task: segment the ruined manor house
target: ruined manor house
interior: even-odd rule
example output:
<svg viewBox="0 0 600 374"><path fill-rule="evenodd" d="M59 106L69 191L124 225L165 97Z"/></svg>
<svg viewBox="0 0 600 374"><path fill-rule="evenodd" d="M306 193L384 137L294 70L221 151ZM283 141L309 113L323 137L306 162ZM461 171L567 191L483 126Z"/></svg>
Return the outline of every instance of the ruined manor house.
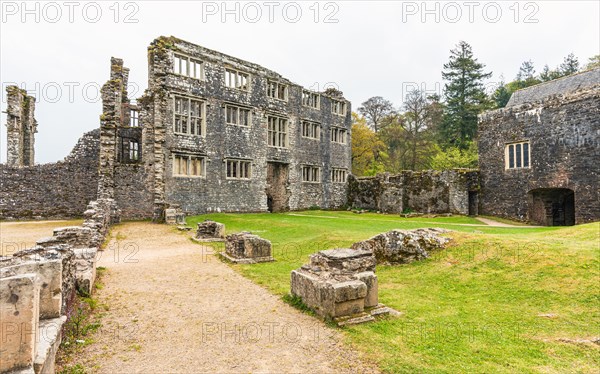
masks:
<svg viewBox="0 0 600 374"><path fill-rule="evenodd" d="M127 95L128 70L120 59L111 58L110 79L102 88L102 111L99 128L83 135L69 156L56 163L34 165L34 137L38 125L34 117L35 99L18 87L7 88L7 164L0 165L0 219L63 218L81 216L90 200L114 199L124 219L151 218L157 221L165 220L165 211L177 210L187 215L214 212L277 212L318 207L326 209L349 207L390 213L415 212L434 214L494 215L544 225L571 225L600 219L598 172L600 125L600 68L516 91L505 108L481 114L479 123L479 170L422 171L362 178L351 176L351 105L337 89L314 93L261 66L195 45L174 37L158 37L148 48L148 89L137 101Z"/></svg>
<svg viewBox="0 0 600 374"><path fill-rule="evenodd" d="M312 92L268 69L173 37L159 37L148 48L149 74L148 89L135 105L127 94L128 70L120 59L111 59L110 79L102 88L103 103L100 128L84 135L71 154L64 161L45 165L33 165L33 135L37 129L33 111L35 99L14 86L8 89L8 164L2 166L1 210L4 218L79 216L96 196L115 199L124 218L161 218L166 208L178 208L187 214L211 212L252 212L281 211L312 208L339 208L346 203L346 181L351 168L350 128L351 124L351 106L339 91Z"/></svg>

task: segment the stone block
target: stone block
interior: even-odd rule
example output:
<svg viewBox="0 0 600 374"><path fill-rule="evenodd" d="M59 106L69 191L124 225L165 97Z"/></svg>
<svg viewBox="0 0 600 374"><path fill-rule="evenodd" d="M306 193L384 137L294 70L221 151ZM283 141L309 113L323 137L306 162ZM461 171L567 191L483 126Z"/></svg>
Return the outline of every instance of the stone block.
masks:
<svg viewBox="0 0 600 374"><path fill-rule="evenodd" d="M205 239L225 239L225 226L224 224L209 220L205 220L205 221L197 224L197 230L195 238L200 240Z"/></svg>
<svg viewBox="0 0 600 374"><path fill-rule="evenodd" d="M67 319L65 315L60 318L46 319L40 321L38 329L38 334L39 338L34 361L34 369L36 374L55 374L55 362L56 354L62 341L62 328Z"/></svg>
<svg viewBox="0 0 600 374"><path fill-rule="evenodd" d="M0 268L0 277L4 278L9 277L18 276L22 274L32 273L37 275L37 279L40 284L39 314L42 319L59 317L61 313L62 303L62 260L53 260L30 261L2 268Z"/></svg>
<svg viewBox="0 0 600 374"><path fill-rule="evenodd" d="M241 232L243 233L228 235L226 238L225 252L220 255L233 262L240 263L252 263L273 261L271 242L256 235L254 235L248 232Z"/></svg>
<svg viewBox="0 0 600 374"><path fill-rule="evenodd" d="M363 272L356 274L356 278L365 284L367 288L367 292L365 298L364 307L372 307L377 306L379 302L378 297L378 279L375 273L371 271L366 271L368 272Z"/></svg>
<svg viewBox="0 0 600 374"><path fill-rule="evenodd" d="M36 351L39 317L39 301L40 287L36 274L23 274L0 279L0 319L2 323L2 358L0 362L0 372L7 372L19 369L26 369L33 366Z"/></svg>
<svg viewBox="0 0 600 374"><path fill-rule="evenodd" d="M74 255L75 277L76 287L78 291L87 294L91 294L93 285L96 278L96 274L97 248L79 248L74 250Z"/></svg>

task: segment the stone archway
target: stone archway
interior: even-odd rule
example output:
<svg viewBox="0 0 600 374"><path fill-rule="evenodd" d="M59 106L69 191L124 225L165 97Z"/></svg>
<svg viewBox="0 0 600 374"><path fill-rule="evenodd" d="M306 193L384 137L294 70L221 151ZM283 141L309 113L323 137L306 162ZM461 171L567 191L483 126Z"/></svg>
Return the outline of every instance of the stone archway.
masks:
<svg viewBox="0 0 600 374"><path fill-rule="evenodd" d="M538 224L548 226L569 226L575 224L575 195L573 190L564 188L542 188L529 191L528 195L529 205L528 214L529 220Z"/></svg>

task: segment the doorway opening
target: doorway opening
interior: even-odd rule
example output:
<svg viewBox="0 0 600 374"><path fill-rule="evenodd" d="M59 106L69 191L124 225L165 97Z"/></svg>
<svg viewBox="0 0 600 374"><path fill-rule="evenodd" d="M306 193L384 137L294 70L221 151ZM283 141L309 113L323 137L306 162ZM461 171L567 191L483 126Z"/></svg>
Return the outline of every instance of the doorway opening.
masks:
<svg viewBox="0 0 600 374"><path fill-rule="evenodd" d="M538 224L548 226L570 226L575 224L575 205L574 190L563 188L542 188L529 191L529 219Z"/></svg>

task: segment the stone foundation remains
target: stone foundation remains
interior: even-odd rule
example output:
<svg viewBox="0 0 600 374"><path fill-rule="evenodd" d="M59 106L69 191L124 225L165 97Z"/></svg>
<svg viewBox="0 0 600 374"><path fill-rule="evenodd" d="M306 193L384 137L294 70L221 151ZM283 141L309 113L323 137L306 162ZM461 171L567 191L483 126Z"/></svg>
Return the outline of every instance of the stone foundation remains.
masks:
<svg viewBox="0 0 600 374"><path fill-rule="evenodd" d="M225 252L221 252L220 255L227 260L234 263L241 263L248 264L274 261L272 254L272 249L271 242L256 235L254 235L248 232L241 232L241 233L229 235L226 238Z"/></svg>
<svg viewBox="0 0 600 374"><path fill-rule="evenodd" d="M67 311L71 308L77 293L87 296L91 293L96 274L96 255L110 224L118 221L118 211L113 200L101 200L90 203L85 213L86 218L82 226L56 229L52 237L39 240L33 248L15 253L10 256L0 257L0 310L2 325L2 359L0 363L0 373L53 373L55 356L62 338L61 334L62 328L67 319Z"/></svg>
<svg viewBox="0 0 600 374"><path fill-rule="evenodd" d="M404 264L425 259L429 257L432 252L443 249L446 244L452 240L449 238L437 235L451 231L438 228L429 228L427 229L405 230L394 230L380 234L364 241L358 242L352 245L353 249L366 251L374 254L378 264L385 264L389 265Z"/></svg>
<svg viewBox="0 0 600 374"><path fill-rule="evenodd" d="M197 229L195 239L201 241L220 241L225 239L225 225L214 221L209 220L205 220L204 222L197 224Z"/></svg>
<svg viewBox="0 0 600 374"><path fill-rule="evenodd" d="M299 298L320 317L334 320L341 325L373 321L375 316L386 314L395 314L399 313L378 303L378 282L375 272L376 260L372 252L353 249L329 249L310 256L310 264L304 265L291 273L291 294Z"/></svg>

